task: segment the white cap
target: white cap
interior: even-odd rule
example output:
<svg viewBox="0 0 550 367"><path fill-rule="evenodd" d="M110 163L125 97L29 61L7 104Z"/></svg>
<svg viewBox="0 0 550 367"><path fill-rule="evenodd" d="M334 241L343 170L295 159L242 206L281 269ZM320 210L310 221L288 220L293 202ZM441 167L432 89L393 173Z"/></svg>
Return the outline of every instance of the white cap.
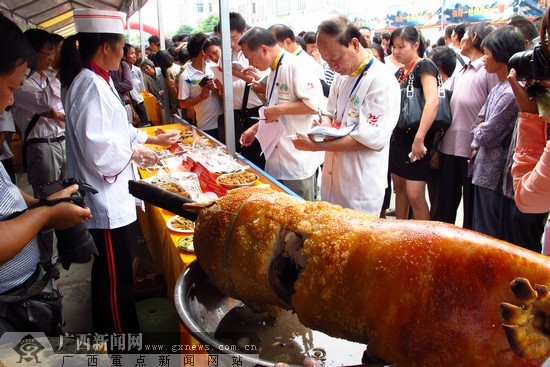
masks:
<svg viewBox="0 0 550 367"><path fill-rule="evenodd" d="M124 34L124 29L126 17L126 14L122 12L94 9L75 9L73 12L75 27L77 32L90 33L105 33Z"/></svg>

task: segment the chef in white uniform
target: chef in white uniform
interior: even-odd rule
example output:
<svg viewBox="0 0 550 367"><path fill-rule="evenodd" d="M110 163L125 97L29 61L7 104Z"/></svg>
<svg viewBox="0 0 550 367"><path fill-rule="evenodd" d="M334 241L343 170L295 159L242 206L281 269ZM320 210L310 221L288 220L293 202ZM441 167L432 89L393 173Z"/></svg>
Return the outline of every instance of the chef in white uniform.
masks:
<svg viewBox="0 0 550 367"><path fill-rule="evenodd" d="M399 117L400 89L390 69L374 58L371 51L362 47L360 43L361 33L344 17L337 17L323 21L318 28L317 45L322 57L337 74L332 85L327 106L327 113L331 118L323 117L323 124L339 128L350 126L357 126L350 134L338 139L315 143L311 141L307 135L299 134L294 143L297 149L312 151L326 151L321 186L321 199L328 202L361 211L368 214L379 215L382 206L387 179L390 137ZM347 41L340 43L339 39L346 39L345 35L349 35ZM331 33L332 29L338 29L338 34Z"/></svg>
<svg viewBox="0 0 550 367"><path fill-rule="evenodd" d="M283 50L278 44L272 33L262 28L256 27L246 31L239 41L243 52L251 65L261 70L271 68L267 83L266 95L267 99L265 114L266 124L277 119L283 124L285 130L272 154L267 158L265 171L300 196L307 200L314 200L314 175L317 169L322 162L322 156L316 152L300 151L295 148L290 137L299 132L305 133L310 130L318 110L325 108L326 99L323 95L321 84L319 79L312 70L294 55ZM258 128L258 123L244 132L241 138L241 144L248 145L252 143Z"/></svg>
<svg viewBox="0 0 550 367"><path fill-rule="evenodd" d="M75 26L78 34L70 37L64 42L60 63L63 100L66 116L66 136L68 176L79 178L96 188L99 192L94 195L86 195L86 202L92 213L92 218L86 224L96 243L100 255L95 258L92 270L92 312L94 333L125 333L138 331L137 317L132 296L132 269L130 247L135 244L136 216L135 200L128 191L128 180L133 179L132 161L140 158L140 150L136 149L136 144L147 143L166 145L175 142L175 136L164 134L152 137L130 125L123 105L107 72L117 69L123 52L124 39L123 35L126 13L88 9L76 9L74 13Z"/></svg>

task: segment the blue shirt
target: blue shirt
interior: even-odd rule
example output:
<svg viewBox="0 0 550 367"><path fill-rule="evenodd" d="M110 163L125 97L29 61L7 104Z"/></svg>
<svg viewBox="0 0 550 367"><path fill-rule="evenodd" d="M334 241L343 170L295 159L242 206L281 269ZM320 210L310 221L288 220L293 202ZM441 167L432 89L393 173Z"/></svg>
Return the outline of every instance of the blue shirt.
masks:
<svg viewBox="0 0 550 367"><path fill-rule="evenodd" d="M492 190L502 189L498 185L504 170L513 130L518 116L519 110L509 83L506 81L495 86L489 94L486 102L480 111L477 119L472 127L473 140L472 147L479 149L473 164L473 171L472 182L477 186ZM485 124L478 128L481 123Z"/></svg>

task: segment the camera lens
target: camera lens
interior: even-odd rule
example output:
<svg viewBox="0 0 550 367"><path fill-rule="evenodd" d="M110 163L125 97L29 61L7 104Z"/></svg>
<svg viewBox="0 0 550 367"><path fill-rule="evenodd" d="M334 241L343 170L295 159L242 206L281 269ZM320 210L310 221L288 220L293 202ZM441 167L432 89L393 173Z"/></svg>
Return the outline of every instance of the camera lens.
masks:
<svg viewBox="0 0 550 367"><path fill-rule="evenodd" d="M533 80L533 74L532 65L533 51L531 50L516 53L509 59L508 64L509 69L516 69L517 79L520 80Z"/></svg>
<svg viewBox="0 0 550 367"><path fill-rule="evenodd" d="M56 230L57 244L58 254L64 269L68 270L71 263L86 263L90 261L93 254L98 254L94 240L86 228L85 224L82 223L71 228L64 230Z"/></svg>

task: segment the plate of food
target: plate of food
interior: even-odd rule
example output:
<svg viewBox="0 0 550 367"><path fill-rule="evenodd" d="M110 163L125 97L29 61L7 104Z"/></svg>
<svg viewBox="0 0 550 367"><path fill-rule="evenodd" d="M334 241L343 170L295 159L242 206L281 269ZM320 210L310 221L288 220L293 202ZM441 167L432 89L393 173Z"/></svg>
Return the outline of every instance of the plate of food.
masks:
<svg viewBox="0 0 550 367"><path fill-rule="evenodd" d="M221 175L216 178L217 182L225 188L230 189L238 188L239 187L252 186L259 178L257 174L244 170L232 173L230 173Z"/></svg>
<svg viewBox="0 0 550 367"><path fill-rule="evenodd" d="M193 236L185 236L181 238L180 238L177 243L178 244L178 248L184 251L194 252L193 241Z"/></svg>
<svg viewBox="0 0 550 367"><path fill-rule="evenodd" d="M190 234L194 233L194 227L195 223L192 221L183 217L177 215L173 217L172 217L166 222L166 226L171 230L175 232L182 233L186 233Z"/></svg>

